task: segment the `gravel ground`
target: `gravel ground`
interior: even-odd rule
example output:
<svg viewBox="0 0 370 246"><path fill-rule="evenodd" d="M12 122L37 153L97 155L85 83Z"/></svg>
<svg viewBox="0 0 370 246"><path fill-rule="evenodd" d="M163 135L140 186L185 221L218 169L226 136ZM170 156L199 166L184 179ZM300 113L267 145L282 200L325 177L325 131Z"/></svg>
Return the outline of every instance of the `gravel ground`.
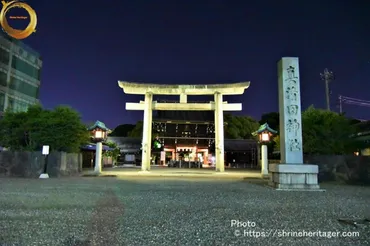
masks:
<svg viewBox="0 0 370 246"><path fill-rule="evenodd" d="M276 191L263 186L262 182L252 183L240 180L223 180L172 178L131 178L125 179L94 177L96 178L69 178L44 180L18 179L0 179L0 245L168 245L333 245L370 245L370 225L356 226L337 222L340 217L359 219L370 218L370 187L359 187L328 184L322 186L327 192L296 192ZM358 232L360 236L332 238L315 236L292 237L286 234L281 236L283 231L288 232L297 232L301 231L312 232ZM230 226L232 221L239 221L239 225Z"/></svg>

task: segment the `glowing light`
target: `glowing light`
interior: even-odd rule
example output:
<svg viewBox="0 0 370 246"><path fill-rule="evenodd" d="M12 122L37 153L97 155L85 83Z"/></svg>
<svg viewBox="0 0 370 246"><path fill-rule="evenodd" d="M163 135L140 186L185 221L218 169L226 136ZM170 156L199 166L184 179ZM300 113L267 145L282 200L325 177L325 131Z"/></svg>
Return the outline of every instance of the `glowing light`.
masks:
<svg viewBox="0 0 370 246"><path fill-rule="evenodd" d="M103 138L103 131L100 130L96 130L95 133L95 138L99 139Z"/></svg>
<svg viewBox="0 0 370 246"><path fill-rule="evenodd" d="M261 141L269 141L270 140L270 136L269 133L262 133L261 139L263 140Z"/></svg>

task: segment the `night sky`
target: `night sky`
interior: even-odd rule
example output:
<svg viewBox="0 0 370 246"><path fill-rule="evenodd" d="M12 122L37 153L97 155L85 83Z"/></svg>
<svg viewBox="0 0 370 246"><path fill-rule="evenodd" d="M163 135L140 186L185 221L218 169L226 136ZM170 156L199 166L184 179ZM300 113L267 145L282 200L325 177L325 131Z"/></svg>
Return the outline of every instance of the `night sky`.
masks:
<svg viewBox="0 0 370 246"><path fill-rule="evenodd" d="M124 123L134 123L143 117L143 111L125 111L125 102L137 102L144 97L124 94L117 84L118 80L152 83L179 84L203 84L251 81L251 85L242 96L225 96L224 100L243 103L243 111L237 114L249 115L259 120L262 113L278 111L277 62L283 56L294 56L300 58L302 109L312 104L321 108L325 108L325 85L319 75L326 67L335 73L336 79L331 85L331 107L336 110L338 94L370 101L370 3L364 0L342 1L210 1L170 0L166 1L132 0L89 1L85 0L68 1L28 0L29 4L35 9L38 15L37 32L23 41L41 53L43 60L42 82L40 95L42 103L47 109L62 104L71 106L80 112L85 122L101 120L111 128ZM362 119L370 119L370 108L344 105L344 110L350 116Z"/></svg>

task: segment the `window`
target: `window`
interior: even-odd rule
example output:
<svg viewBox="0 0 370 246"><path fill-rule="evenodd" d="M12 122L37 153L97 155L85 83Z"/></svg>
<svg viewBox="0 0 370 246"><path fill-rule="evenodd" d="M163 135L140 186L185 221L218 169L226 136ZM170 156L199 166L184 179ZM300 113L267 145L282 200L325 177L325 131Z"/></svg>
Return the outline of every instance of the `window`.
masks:
<svg viewBox="0 0 370 246"><path fill-rule="evenodd" d="M14 77L11 77L9 88L24 94L34 98L38 98L38 87L25 82Z"/></svg>
<svg viewBox="0 0 370 246"><path fill-rule="evenodd" d="M14 99L9 97L8 100L8 105L7 109L11 110L12 112L14 109Z"/></svg>
<svg viewBox="0 0 370 246"><path fill-rule="evenodd" d="M38 87L31 85L27 83L23 82L23 86L21 90L19 91L25 94L34 98L38 98Z"/></svg>
<svg viewBox="0 0 370 246"><path fill-rule="evenodd" d="M9 52L1 48L0 49L0 62L5 64L8 65L9 61L9 56L10 56Z"/></svg>
<svg viewBox="0 0 370 246"><path fill-rule="evenodd" d="M0 72L0 85L3 86L7 86L7 74L5 72L1 71Z"/></svg>
<svg viewBox="0 0 370 246"><path fill-rule="evenodd" d="M23 82L13 77L11 77L9 85L9 88L14 90L18 91L21 83L19 82Z"/></svg>
<svg viewBox="0 0 370 246"><path fill-rule="evenodd" d="M0 111L3 111L5 102L5 94L2 92L0 92Z"/></svg>
<svg viewBox="0 0 370 246"><path fill-rule="evenodd" d="M12 61L12 68L24 73L38 80L40 79L40 73L39 69L36 68L24 61L15 56L13 56Z"/></svg>
<svg viewBox="0 0 370 246"><path fill-rule="evenodd" d="M22 101L15 100L14 103L13 110L16 112L23 112L27 111L28 108L28 104Z"/></svg>

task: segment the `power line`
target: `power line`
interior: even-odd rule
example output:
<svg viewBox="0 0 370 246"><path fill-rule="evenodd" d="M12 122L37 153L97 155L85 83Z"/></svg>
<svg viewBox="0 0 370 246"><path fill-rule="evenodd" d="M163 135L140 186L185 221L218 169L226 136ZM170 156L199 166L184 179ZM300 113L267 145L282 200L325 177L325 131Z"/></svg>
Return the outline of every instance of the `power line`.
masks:
<svg viewBox="0 0 370 246"><path fill-rule="evenodd" d="M343 103L346 104L360 106L366 107L370 107L370 101L354 98L344 96L340 95L339 96L339 103L340 113L342 113L342 105Z"/></svg>
<svg viewBox="0 0 370 246"><path fill-rule="evenodd" d="M350 99L344 98L343 95L340 99L341 101L345 103L347 102L351 102L361 104L370 104L370 101L363 100L357 99Z"/></svg>
<svg viewBox="0 0 370 246"><path fill-rule="evenodd" d="M365 103L361 103L350 101L348 101L344 103L348 104L361 106L370 107L370 104Z"/></svg>
<svg viewBox="0 0 370 246"><path fill-rule="evenodd" d="M350 101L355 101L359 102L370 103L370 101L365 100L361 99L352 98L343 96L339 96L343 99L343 101L349 100Z"/></svg>

